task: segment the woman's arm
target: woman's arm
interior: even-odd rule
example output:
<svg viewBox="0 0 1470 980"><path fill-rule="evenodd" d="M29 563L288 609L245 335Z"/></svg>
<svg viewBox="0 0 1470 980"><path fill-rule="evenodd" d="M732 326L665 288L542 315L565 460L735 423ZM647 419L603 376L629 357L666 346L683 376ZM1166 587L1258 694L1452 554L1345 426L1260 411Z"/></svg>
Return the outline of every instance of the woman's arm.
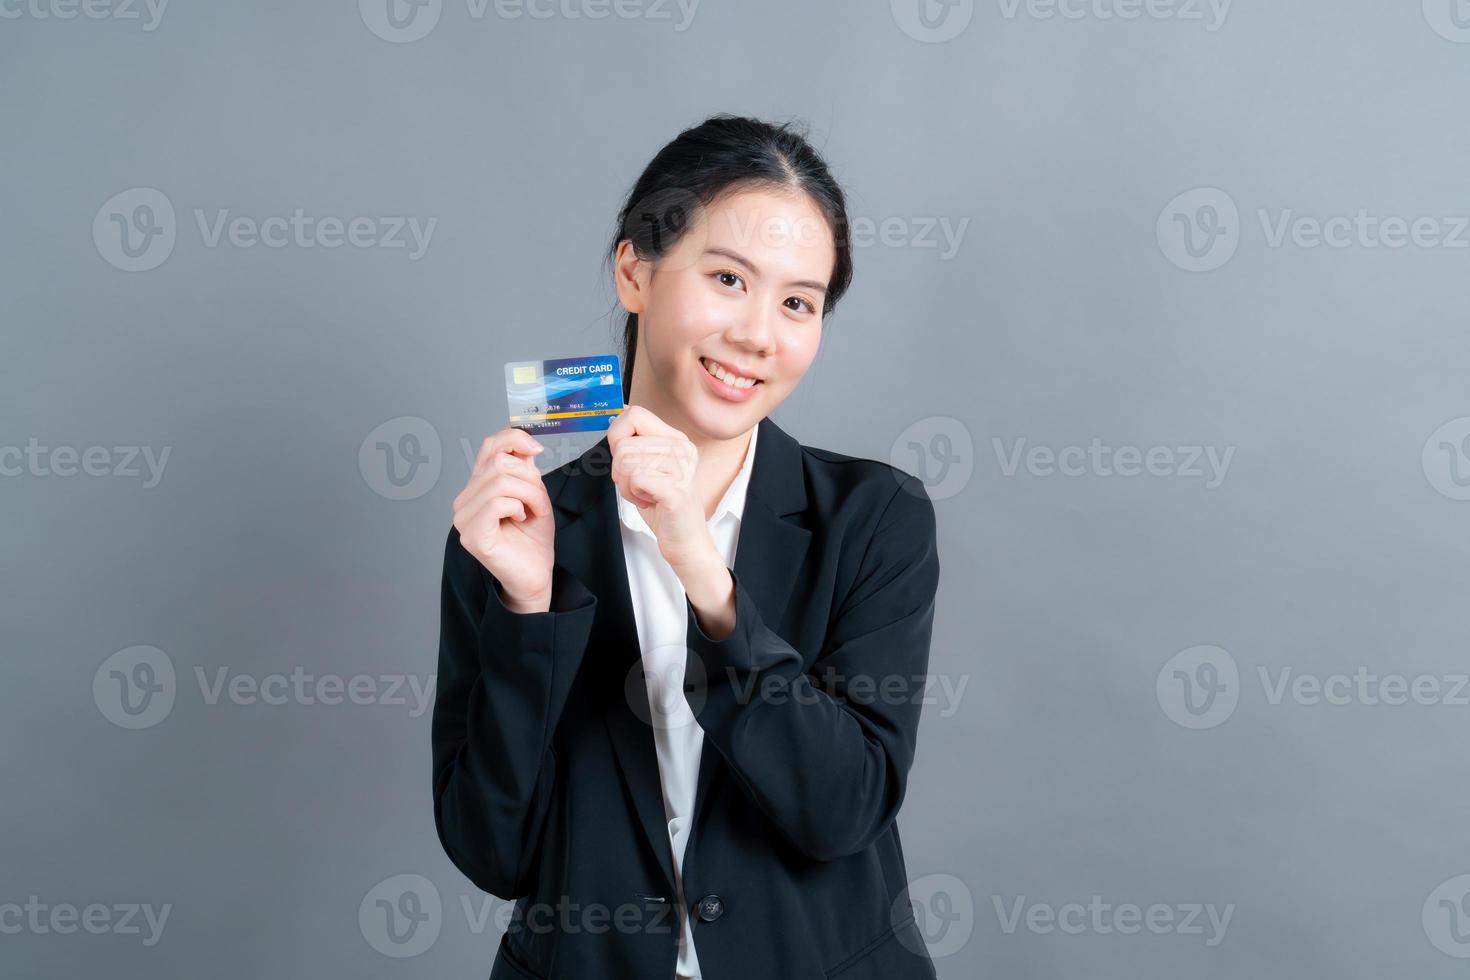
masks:
<svg viewBox="0 0 1470 980"><path fill-rule="evenodd" d="M814 686L798 653L769 627L733 571L736 615L733 630L718 640L705 633L688 598L688 648L699 660L708 687L697 720L755 802L802 852L817 860L831 860L861 851L886 830L901 807L914 754L926 678L939 569L934 509L921 482L910 476L887 503L868 544L852 588L842 600L812 672L823 687Z"/></svg>
<svg viewBox="0 0 1470 980"><path fill-rule="evenodd" d="M550 610L520 614L507 609L491 574L460 544L458 530L451 530L447 544L442 585L441 629L432 737L435 821L441 842L453 863L482 890L509 901L528 892L558 765L551 740L588 642L597 601L581 582L559 565L554 568Z"/></svg>

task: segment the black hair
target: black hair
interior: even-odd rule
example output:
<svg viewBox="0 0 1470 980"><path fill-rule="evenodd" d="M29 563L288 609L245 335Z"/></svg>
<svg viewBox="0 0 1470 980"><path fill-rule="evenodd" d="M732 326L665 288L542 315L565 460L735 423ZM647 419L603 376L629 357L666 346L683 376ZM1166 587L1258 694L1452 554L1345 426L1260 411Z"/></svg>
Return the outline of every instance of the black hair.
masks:
<svg viewBox="0 0 1470 980"><path fill-rule="evenodd" d="M654 156L631 189L617 218L617 232L605 257L611 267L622 240L629 240L640 260L657 260L676 244L698 211L726 192L764 188L806 194L828 221L837 252L822 309L824 321L851 284L853 269L845 196L824 161L793 123L778 124L722 113L680 133ZM628 311L624 324L622 377L625 402L631 391L638 326L638 315Z"/></svg>

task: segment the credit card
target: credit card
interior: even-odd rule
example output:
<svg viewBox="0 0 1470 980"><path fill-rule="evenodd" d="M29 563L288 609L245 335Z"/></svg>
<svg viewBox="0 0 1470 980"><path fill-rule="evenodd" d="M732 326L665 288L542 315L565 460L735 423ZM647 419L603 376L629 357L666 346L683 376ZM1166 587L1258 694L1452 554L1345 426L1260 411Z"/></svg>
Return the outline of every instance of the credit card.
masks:
<svg viewBox="0 0 1470 980"><path fill-rule="evenodd" d="M622 383L618 356L606 355L506 363L505 370L510 425L536 435L605 430L623 408Z"/></svg>

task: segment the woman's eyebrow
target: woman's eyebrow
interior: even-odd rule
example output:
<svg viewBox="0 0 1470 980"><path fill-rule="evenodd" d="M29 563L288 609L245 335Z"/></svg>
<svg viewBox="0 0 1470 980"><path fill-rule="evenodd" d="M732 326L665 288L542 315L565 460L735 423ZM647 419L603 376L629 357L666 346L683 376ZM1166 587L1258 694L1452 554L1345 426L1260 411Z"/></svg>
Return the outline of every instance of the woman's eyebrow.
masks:
<svg viewBox="0 0 1470 980"><path fill-rule="evenodd" d="M722 256L744 266L754 275L758 277L762 274L755 264L743 256L733 250L721 247L711 247L706 249L705 255L715 255ZM826 285L812 280L796 280L785 284L791 287L802 287L821 293L825 299L828 290Z"/></svg>

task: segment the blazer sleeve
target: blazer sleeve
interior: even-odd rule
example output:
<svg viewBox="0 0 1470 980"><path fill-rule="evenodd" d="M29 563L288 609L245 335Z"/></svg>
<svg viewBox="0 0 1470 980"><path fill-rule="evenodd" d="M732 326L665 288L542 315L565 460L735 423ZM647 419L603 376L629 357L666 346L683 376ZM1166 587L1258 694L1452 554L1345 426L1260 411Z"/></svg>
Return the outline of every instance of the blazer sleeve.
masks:
<svg viewBox="0 0 1470 980"><path fill-rule="evenodd" d="M588 643L597 600L578 579L559 565L554 566L551 608L548 612L520 614L503 605L496 579L461 545L457 530L451 528L444 560L437 684L432 722L434 816L439 837L448 857L477 887L509 901L529 892L556 776L557 760L551 739Z"/></svg>
<svg viewBox="0 0 1470 980"><path fill-rule="evenodd" d="M695 716L755 803L803 853L816 860L830 861L863 850L885 832L900 810L916 746L939 574L934 507L921 482L910 476L887 503L868 543L853 585L835 613L821 652L808 677L800 654L770 628L734 571L736 620L732 633L717 642L704 633L686 596L689 651L703 672L706 695Z"/></svg>

